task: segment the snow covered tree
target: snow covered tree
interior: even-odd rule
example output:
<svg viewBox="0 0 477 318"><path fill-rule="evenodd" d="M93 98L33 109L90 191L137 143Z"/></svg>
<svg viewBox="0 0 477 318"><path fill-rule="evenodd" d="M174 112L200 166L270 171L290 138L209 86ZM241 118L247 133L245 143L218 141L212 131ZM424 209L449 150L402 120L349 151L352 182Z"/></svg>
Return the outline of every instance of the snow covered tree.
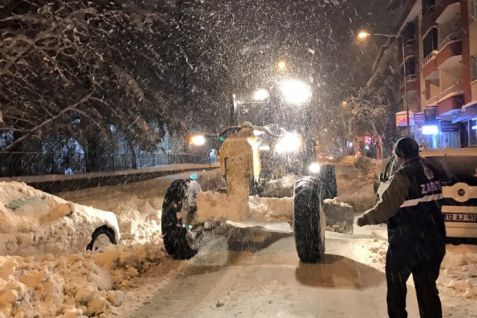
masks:
<svg viewBox="0 0 477 318"><path fill-rule="evenodd" d="M357 93L345 101L346 109L351 116L350 116L348 124L348 132L350 132L358 135L369 134L383 134L385 121L381 120L386 116L387 104L383 96L376 94L376 92L367 87L365 87L358 90Z"/></svg>
<svg viewBox="0 0 477 318"><path fill-rule="evenodd" d="M27 144L53 136L65 136L77 139L86 151L89 159L88 170L94 170L97 157L105 146L114 142L110 129L111 124L120 129L131 143L147 150L155 147L163 132L153 127L163 127L162 123L171 123L175 119L167 116L170 101L174 101L176 96L169 79L164 74L168 62L161 50L171 26L166 15L171 9L165 4L164 10L152 10L139 2L107 1L23 1L8 1L0 11L0 32L2 36L0 50L0 105L2 113L2 127L4 131L14 131L14 140L5 148L11 151L21 151Z"/></svg>

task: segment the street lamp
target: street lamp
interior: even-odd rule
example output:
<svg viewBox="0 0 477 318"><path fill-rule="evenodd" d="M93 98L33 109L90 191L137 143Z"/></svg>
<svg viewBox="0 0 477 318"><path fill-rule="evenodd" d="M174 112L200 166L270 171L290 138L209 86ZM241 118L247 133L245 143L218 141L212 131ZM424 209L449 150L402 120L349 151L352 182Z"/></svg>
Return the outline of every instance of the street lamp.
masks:
<svg viewBox="0 0 477 318"><path fill-rule="evenodd" d="M285 79L279 82L279 87L281 92L285 98L287 102L294 105L298 105L302 104L306 102L311 98L312 94L311 90L308 84L303 81L295 79Z"/></svg>
<svg viewBox="0 0 477 318"><path fill-rule="evenodd" d="M206 141L206 139L204 135L200 135L200 134L198 135L194 135L190 137L190 144L196 146L201 146L205 145Z"/></svg>
<svg viewBox="0 0 477 318"><path fill-rule="evenodd" d="M280 60L277 65L279 70L281 71L285 71L287 67L287 65L285 61L284 60Z"/></svg>
<svg viewBox="0 0 477 318"><path fill-rule="evenodd" d="M371 34L366 31L363 30L359 32L357 36L358 39L360 40L364 40L368 38Z"/></svg>
<svg viewBox="0 0 477 318"><path fill-rule="evenodd" d="M405 97L402 102L405 103L406 114L407 126L407 135L411 137L410 126L410 122L409 109L407 91L407 76L406 65L405 52L404 37L399 34L392 34L370 33L365 30L360 30L357 36L357 39L362 41L367 39L372 36L376 36L394 39L400 39L401 41L403 67L403 71L404 91Z"/></svg>
<svg viewBox="0 0 477 318"><path fill-rule="evenodd" d="M254 100L259 102L264 101L270 97L270 96L269 92L265 89L257 89L254 93L253 98Z"/></svg>

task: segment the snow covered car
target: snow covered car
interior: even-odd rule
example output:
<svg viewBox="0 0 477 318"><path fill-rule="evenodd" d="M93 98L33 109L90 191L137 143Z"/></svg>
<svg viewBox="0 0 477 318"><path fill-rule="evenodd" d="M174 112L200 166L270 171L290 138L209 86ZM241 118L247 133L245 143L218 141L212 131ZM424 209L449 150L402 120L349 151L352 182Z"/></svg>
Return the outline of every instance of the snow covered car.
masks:
<svg viewBox="0 0 477 318"><path fill-rule="evenodd" d="M0 216L1 220L0 227L0 255L34 255L39 252L51 253L56 255L64 253L98 249L105 244L118 244L120 237L118 223L115 213L98 210L94 208L73 203L33 188L23 183L17 182L0 182Z"/></svg>
<svg viewBox="0 0 477 318"><path fill-rule="evenodd" d="M421 156L434 164L444 172L445 178L442 189L444 199L442 209L445 219L447 237L452 241L453 238L459 239L463 238L477 239L477 148L458 148L460 149L446 148L448 149L430 150L425 150L421 151ZM396 160L390 159L386 164L379 176L380 183L377 187L377 193L379 197L387 187L390 179L397 168Z"/></svg>

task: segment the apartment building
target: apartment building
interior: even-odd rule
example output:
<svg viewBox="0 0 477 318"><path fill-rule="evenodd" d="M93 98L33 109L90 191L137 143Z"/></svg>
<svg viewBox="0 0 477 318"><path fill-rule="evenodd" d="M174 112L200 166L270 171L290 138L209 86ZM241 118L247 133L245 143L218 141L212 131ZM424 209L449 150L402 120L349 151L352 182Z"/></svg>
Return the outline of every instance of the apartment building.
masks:
<svg viewBox="0 0 477 318"><path fill-rule="evenodd" d="M407 135L409 131L419 143L428 148L463 147L477 145L477 0L392 0L389 8L394 10L396 19L396 33L400 35L401 64L401 110L396 113L396 125L401 135Z"/></svg>

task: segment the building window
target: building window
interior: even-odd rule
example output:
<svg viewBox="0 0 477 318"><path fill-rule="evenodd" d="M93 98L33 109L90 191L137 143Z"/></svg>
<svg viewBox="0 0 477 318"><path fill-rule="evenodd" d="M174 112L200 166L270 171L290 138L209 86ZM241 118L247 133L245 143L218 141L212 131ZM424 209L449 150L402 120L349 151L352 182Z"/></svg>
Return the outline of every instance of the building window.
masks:
<svg viewBox="0 0 477 318"><path fill-rule="evenodd" d="M437 1L433 0L423 0L423 4L422 9L423 15L425 15L430 12L434 11L436 3L435 2Z"/></svg>
<svg viewBox="0 0 477 318"><path fill-rule="evenodd" d="M423 40L424 57L428 57L432 52L438 49L438 32L437 28L434 27L426 34Z"/></svg>
<svg viewBox="0 0 477 318"><path fill-rule="evenodd" d="M402 36L406 39L406 41L410 40L414 40L416 36L416 31L417 25L416 27L416 22L409 22L404 29Z"/></svg>
<svg viewBox="0 0 477 318"><path fill-rule="evenodd" d="M406 61L406 73L410 75L416 75L416 58L414 57L410 58Z"/></svg>
<svg viewBox="0 0 477 318"><path fill-rule="evenodd" d="M416 79L417 69L416 59L415 57L411 57L407 59L406 60L405 67L406 65L405 73L408 81L414 80ZM404 70L401 66L401 74L404 74Z"/></svg>
<svg viewBox="0 0 477 318"><path fill-rule="evenodd" d="M477 56L471 56L471 71L472 81L473 81L477 80Z"/></svg>

